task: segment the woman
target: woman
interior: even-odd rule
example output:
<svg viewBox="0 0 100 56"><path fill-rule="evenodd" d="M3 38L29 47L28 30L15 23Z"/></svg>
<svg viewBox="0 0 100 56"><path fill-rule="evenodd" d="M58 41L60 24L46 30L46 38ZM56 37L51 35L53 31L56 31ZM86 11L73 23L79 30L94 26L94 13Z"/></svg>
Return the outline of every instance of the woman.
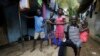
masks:
<svg viewBox="0 0 100 56"><path fill-rule="evenodd" d="M63 10L64 9L60 8L58 10L58 17L56 19L55 23L56 27L56 31L55 32L57 41L56 42L58 47L58 41L59 39L62 40L64 36L64 30L65 20L65 16L63 16Z"/></svg>

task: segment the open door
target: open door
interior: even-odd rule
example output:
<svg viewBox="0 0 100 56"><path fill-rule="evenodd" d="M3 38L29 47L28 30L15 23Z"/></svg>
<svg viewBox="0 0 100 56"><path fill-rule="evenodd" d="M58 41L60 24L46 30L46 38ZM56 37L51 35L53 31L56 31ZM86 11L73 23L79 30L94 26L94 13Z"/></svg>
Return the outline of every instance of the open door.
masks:
<svg viewBox="0 0 100 56"><path fill-rule="evenodd" d="M5 19L3 7L0 6L0 46L8 44L7 35L7 30L6 19Z"/></svg>

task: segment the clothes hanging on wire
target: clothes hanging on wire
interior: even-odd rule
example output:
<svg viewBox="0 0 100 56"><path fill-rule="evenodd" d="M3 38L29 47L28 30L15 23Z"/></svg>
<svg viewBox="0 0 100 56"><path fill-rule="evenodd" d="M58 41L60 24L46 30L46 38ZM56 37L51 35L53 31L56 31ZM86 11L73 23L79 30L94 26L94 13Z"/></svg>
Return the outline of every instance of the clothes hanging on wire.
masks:
<svg viewBox="0 0 100 56"><path fill-rule="evenodd" d="M82 24L88 15L88 10L87 10L83 13L81 13L79 14L80 18L80 22L82 22Z"/></svg>
<svg viewBox="0 0 100 56"><path fill-rule="evenodd" d="M55 5L55 0L50 0L50 5L51 9L55 10L54 9Z"/></svg>
<svg viewBox="0 0 100 56"><path fill-rule="evenodd" d="M29 0L20 0L20 9L22 10L28 8L30 8L29 4Z"/></svg>
<svg viewBox="0 0 100 56"><path fill-rule="evenodd" d="M96 8L97 0L94 0L94 11Z"/></svg>
<svg viewBox="0 0 100 56"><path fill-rule="evenodd" d="M43 10L43 18L46 19L46 6L44 2L43 4L43 8L42 6Z"/></svg>
<svg viewBox="0 0 100 56"><path fill-rule="evenodd" d="M94 5L91 5L90 12L90 18L92 18L94 9Z"/></svg>
<svg viewBox="0 0 100 56"><path fill-rule="evenodd" d="M94 9L94 5L92 4L91 4L88 9L89 17L92 18L93 13Z"/></svg>
<svg viewBox="0 0 100 56"><path fill-rule="evenodd" d="M43 4L42 0L37 0L39 5L42 6L42 2Z"/></svg>
<svg viewBox="0 0 100 56"><path fill-rule="evenodd" d="M58 9L59 8L57 3L55 3L55 8L54 6L56 12Z"/></svg>

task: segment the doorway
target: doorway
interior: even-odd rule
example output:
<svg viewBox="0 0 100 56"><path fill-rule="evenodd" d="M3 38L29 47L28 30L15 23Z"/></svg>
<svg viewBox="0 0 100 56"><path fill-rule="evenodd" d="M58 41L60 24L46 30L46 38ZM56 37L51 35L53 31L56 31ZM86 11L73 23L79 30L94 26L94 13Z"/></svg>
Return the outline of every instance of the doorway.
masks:
<svg viewBox="0 0 100 56"><path fill-rule="evenodd" d="M4 15L4 11L2 6L0 6L0 46L8 44L7 33L7 28L6 19Z"/></svg>

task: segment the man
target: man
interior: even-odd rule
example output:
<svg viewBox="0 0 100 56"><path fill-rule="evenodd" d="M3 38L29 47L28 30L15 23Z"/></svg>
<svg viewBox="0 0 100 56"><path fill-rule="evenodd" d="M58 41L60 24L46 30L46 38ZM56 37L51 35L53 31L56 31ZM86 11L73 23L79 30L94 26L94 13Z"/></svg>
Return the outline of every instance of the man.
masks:
<svg viewBox="0 0 100 56"><path fill-rule="evenodd" d="M64 35L68 35L67 39L69 40L63 39L63 43L62 41L58 54L58 56L64 56L64 54L66 46L72 47L74 51L75 55L75 56L79 56L80 54L81 45L80 34L79 27L77 23L77 17L76 16L72 16L71 22L72 23L68 25L66 29L67 29L67 34Z"/></svg>
<svg viewBox="0 0 100 56"><path fill-rule="evenodd" d="M42 16L41 15L41 10L39 9L37 9L37 14L38 15L34 16L35 22L35 31L34 36L33 47L32 51L36 50L35 49L36 44L36 40L38 39L39 36L41 38L40 45L40 51L42 51L42 46L43 40L45 37L44 28L43 21L44 21Z"/></svg>

